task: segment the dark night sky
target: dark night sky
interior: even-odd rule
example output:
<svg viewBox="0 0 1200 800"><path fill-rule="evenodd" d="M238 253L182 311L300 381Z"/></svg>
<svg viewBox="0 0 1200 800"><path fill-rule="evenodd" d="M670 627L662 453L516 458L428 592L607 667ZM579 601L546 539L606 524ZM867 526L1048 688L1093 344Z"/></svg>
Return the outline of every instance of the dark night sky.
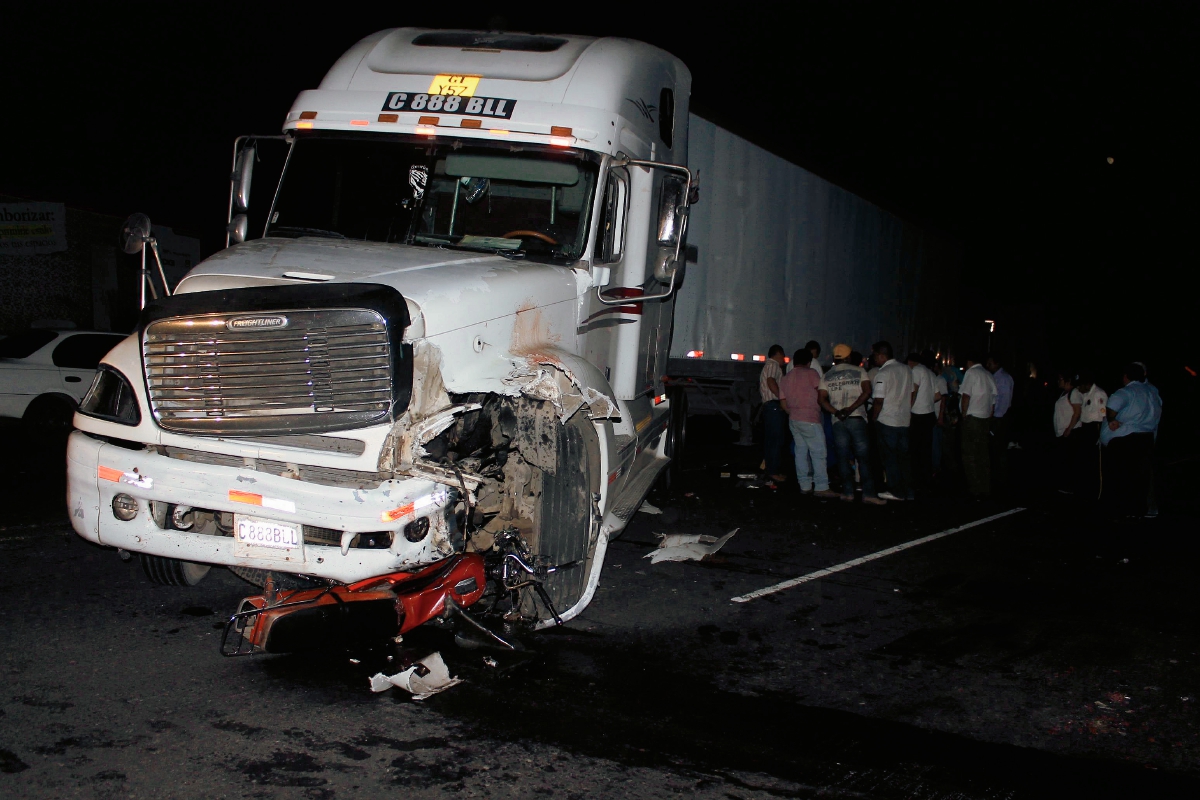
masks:
<svg viewBox="0 0 1200 800"><path fill-rule="evenodd" d="M1016 302L1042 305L1054 354L1117 360L1136 354L1182 364L1196 258L1197 166L1191 148L1197 91L1197 13L1192 5L1093 4L1047 11L1044 6L833 3L736 7L741 13L687 13L679 3L647 15L643 6L587 6L591 14L572 13L567 3L528 4L497 18L495 7L455 4L452 19L434 5L371 5L342 2L313 11L304 6L95 4L82 10L50 4L3 19L4 116L0 191L124 216L135 209L204 241L206 253L223 241L230 143L239 132L275 133L297 91L314 87L330 64L357 39L379 29L401 25L485 27L625 36L649 41L680 56L693 71L693 108L716 122L891 210L958 240L965 250L963 303L989 314Z"/></svg>

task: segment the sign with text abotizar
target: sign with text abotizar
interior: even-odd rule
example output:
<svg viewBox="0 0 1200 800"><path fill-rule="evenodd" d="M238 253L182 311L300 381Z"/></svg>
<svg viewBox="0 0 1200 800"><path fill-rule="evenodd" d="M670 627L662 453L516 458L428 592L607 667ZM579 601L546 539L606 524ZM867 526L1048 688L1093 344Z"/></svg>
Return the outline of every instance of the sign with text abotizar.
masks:
<svg viewBox="0 0 1200 800"><path fill-rule="evenodd" d="M24 255L60 252L67 250L66 227L66 213L64 203L16 203L12 204L0 204L0 255Z"/></svg>

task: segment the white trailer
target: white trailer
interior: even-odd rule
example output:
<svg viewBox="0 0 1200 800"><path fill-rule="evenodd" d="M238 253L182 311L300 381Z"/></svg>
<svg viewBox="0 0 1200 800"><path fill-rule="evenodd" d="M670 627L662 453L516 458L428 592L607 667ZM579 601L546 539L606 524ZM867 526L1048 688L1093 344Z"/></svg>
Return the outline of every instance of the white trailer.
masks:
<svg viewBox="0 0 1200 800"><path fill-rule="evenodd" d="M750 444L749 407L757 401L757 376L771 344L781 344L788 355L812 339L820 343L826 364L835 343L847 343L867 354L874 341L889 340L898 354L929 348L946 355L956 324L958 250L954 245L694 114L690 117L688 165L699 185L702 200L692 209L688 236L690 265L677 297L668 376L674 387L687 387L691 409L740 414L742 443Z"/></svg>
<svg viewBox="0 0 1200 800"><path fill-rule="evenodd" d="M669 408L663 389L676 275L688 216L688 70L677 58L632 40L400 28L372 34L349 49L316 89L299 93L282 127L290 151L279 187L254 193L271 203L263 238L245 240L255 139L238 140L230 205L230 247L193 268L170 297L146 305L138 331L110 352L76 419L68 450L68 507L76 532L91 541L141 555L149 576L166 583L192 583L217 564L253 579L288 574L342 583L429 566L500 539L524 546L553 608L525 590L511 611L539 625L577 615L593 597L608 540L624 527L670 457Z"/></svg>

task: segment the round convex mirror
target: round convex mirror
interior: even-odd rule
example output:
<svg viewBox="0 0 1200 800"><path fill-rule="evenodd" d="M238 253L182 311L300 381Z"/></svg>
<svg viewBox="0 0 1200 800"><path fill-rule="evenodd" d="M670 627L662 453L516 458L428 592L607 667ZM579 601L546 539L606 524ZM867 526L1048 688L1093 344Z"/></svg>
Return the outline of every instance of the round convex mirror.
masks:
<svg viewBox="0 0 1200 800"><path fill-rule="evenodd" d="M121 233L121 245L124 252L128 254L135 254L141 251L151 232L151 223L147 215L140 213L134 213L124 223Z"/></svg>

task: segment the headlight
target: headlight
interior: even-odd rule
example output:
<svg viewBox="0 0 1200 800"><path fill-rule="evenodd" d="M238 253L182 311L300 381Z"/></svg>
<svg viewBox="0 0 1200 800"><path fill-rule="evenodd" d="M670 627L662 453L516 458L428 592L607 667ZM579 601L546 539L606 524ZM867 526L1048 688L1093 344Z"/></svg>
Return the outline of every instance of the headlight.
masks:
<svg viewBox="0 0 1200 800"><path fill-rule="evenodd" d="M79 407L80 412L86 415L122 424L134 426L139 424L141 420L139 407L132 387L128 380L117 370L107 365L101 364L91 385Z"/></svg>

